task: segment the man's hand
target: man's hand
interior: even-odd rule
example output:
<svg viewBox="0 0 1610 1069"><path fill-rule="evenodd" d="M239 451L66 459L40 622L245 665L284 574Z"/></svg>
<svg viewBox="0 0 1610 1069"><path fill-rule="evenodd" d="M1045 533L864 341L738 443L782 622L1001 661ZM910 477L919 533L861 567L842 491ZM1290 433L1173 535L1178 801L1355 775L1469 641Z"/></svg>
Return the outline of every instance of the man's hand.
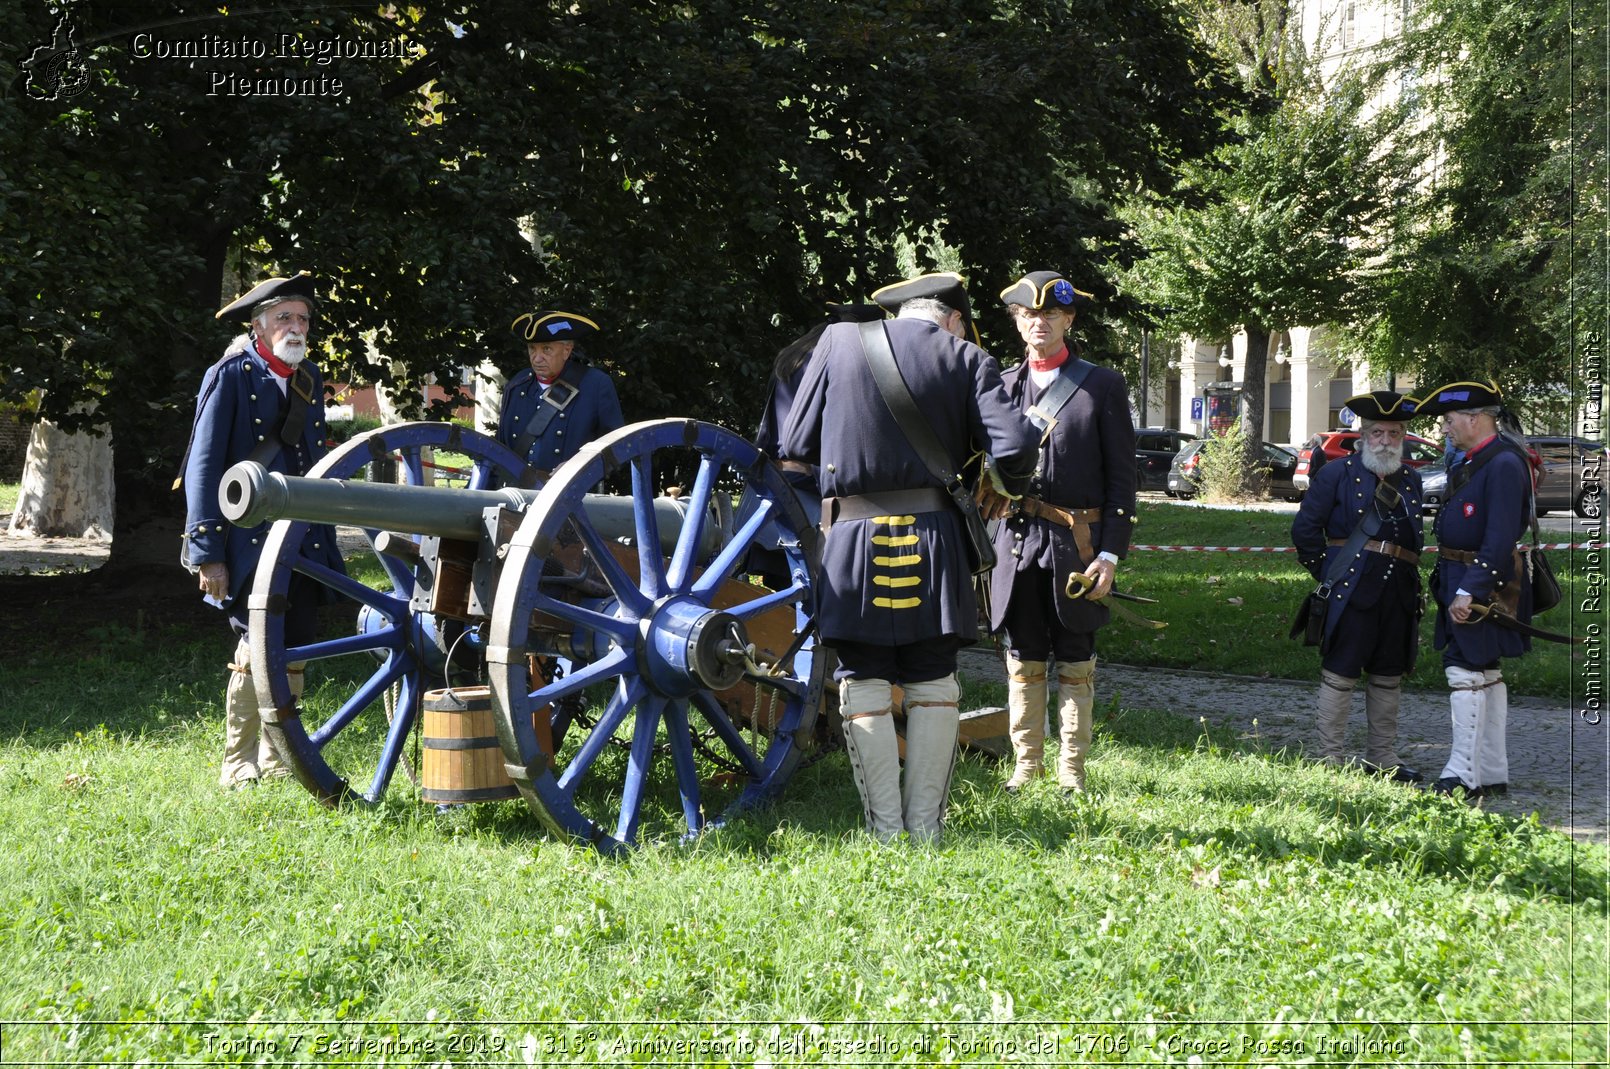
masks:
<svg viewBox="0 0 1610 1069"><path fill-rule="evenodd" d="M1094 586L1086 596L1089 600L1098 600L1105 597L1112 590L1116 569L1115 563L1099 556L1085 569L1084 574L1094 581Z"/></svg>
<svg viewBox="0 0 1610 1069"><path fill-rule="evenodd" d="M1463 624L1469 621L1473 599L1471 595L1458 595L1450 604L1448 610L1449 615L1456 623Z"/></svg>
<svg viewBox="0 0 1610 1069"><path fill-rule="evenodd" d="M226 565L221 562L208 562L199 566L198 575L198 587L202 593L221 601L226 597L229 587L229 573Z"/></svg>

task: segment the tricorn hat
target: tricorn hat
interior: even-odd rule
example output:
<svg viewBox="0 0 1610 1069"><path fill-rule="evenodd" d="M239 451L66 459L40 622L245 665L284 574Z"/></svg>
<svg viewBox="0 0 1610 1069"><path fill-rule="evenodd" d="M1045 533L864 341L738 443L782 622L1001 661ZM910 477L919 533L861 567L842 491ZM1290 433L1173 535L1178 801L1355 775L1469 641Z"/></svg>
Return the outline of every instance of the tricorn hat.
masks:
<svg viewBox="0 0 1610 1069"><path fill-rule="evenodd" d="M216 313L215 318L222 319L239 312L248 319L252 311L265 302L289 299L300 299L306 301L311 310L316 303L315 284L310 272L303 271L286 278L276 277L267 279L230 303Z"/></svg>
<svg viewBox="0 0 1610 1069"><path fill-rule="evenodd" d="M828 323L853 323L876 322L886 318L885 308L877 304L863 303L829 304L827 319Z"/></svg>
<svg viewBox="0 0 1610 1069"><path fill-rule="evenodd" d="M511 332L524 343L539 343L575 340L595 333L600 329L595 322L583 316L563 311L526 312L515 319L511 325Z"/></svg>
<svg viewBox="0 0 1610 1069"><path fill-rule="evenodd" d="M1095 302L1093 294L1078 289L1055 271L1036 271L1027 274L1014 284L1001 292L1000 299L1008 305L1017 304L1036 310L1060 308L1076 318L1079 310L1093 306Z"/></svg>
<svg viewBox="0 0 1610 1069"><path fill-rule="evenodd" d="M1386 390L1378 390L1348 398L1344 405L1362 420L1405 422L1417 415L1418 404L1413 397Z"/></svg>
<svg viewBox="0 0 1610 1069"><path fill-rule="evenodd" d="M978 338L963 277L952 271L926 274L881 288L872 294L873 301L883 308L897 312L900 306L907 301L925 298L932 298L961 313L975 342Z"/></svg>
<svg viewBox="0 0 1610 1069"><path fill-rule="evenodd" d="M1495 382L1459 381L1447 384L1430 391L1419 400L1415 412L1415 416L1438 416L1454 411L1503 406L1502 394Z"/></svg>

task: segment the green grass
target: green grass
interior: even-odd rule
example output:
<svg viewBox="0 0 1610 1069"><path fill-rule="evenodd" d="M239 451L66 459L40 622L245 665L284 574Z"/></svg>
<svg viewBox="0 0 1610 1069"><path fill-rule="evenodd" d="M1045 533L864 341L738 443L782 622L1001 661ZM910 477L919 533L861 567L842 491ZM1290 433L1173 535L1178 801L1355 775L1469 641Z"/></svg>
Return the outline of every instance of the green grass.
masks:
<svg viewBox="0 0 1610 1069"><path fill-rule="evenodd" d="M1156 606L1130 606L1143 615L1170 625L1158 632L1116 622L1101 632L1100 647L1104 659L1123 664L1186 668L1276 678L1315 679L1318 673L1318 653L1287 636L1296 607L1315 584L1291 553L1161 552L1136 550L1119 568L1119 589L1159 600ZM1169 503L1142 502L1132 542L1145 545L1290 546L1291 514L1259 510L1212 509ZM1505 676L1514 693L1562 699L1581 694L1587 677L1586 647L1536 641L1526 657L1505 662ZM1587 624L1604 617L1571 610L1588 596L1594 570L1586 552L1552 551L1549 557L1567 590L1563 604L1538 620L1540 627L1582 634ZM1433 648L1434 609L1431 605L1422 620L1419 664L1406 682L1411 687L1444 688L1440 654ZM1585 536L1550 533L1546 541L1580 540Z"/></svg>
<svg viewBox="0 0 1610 1069"><path fill-rule="evenodd" d="M1045 781L1013 800L998 792L1003 770L970 757L958 763L949 829L940 849L878 848L859 832L860 809L842 752L805 767L778 805L684 844L669 838L618 862L545 837L520 802L433 813L398 787L379 809L327 811L291 782L228 794L215 787L223 668L232 641L221 626L214 635L135 634L110 627L88 637L79 660L44 650L6 658L0 679L0 847L10 862L0 924L7 965L0 1000L8 1060L376 1063L380 1043L434 1044L434 1063L468 1037L491 1060L514 1061L523 1042L552 1062L633 1061L620 1044L704 1040L709 1064L752 1064L740 1044L804 1045L802 1061L841 1062L851 1041L890 1045L906 1060L996 1060L983 1045L1053 1043L1061 1062L1092 1046L1116 1061L1184 1061L1192 1044L1224 1044L1237 1064L1262 1051L1372 1038L1402 1053L1378 1059L1532 1064L1603 1059L1603 1028L1536 1022L1599 1020L1605 1003L1606 852L1525 822L1252 749L1167 712L1108 706L1098 727L1089 801L1067 802Z"/></svg>
<svg viewBox="0 0 1610 1069"><path fill-rule="evenodd" d="M20 495L20 483L8 483L0 482L0 513L8 513L14 511L15 507Z"/></svg>
<svg viewBox="0 0 1610 1069"><path fill-rule="evenodd" d="M1081 1063L1085 1061L1232 1064L1601 1064L1605 1059L1607 851L1522 820L1304 762L1166 711L1108 703L1097 724L1089 799L1065 800L1047 780L1010 799L998 789L1006 770L969 756L957 764L949 826L939 849L880 848L866 838L846 756L834 751L805 766L778 804L684 843L667 834L620 861L548 837L519 801L434 813L401 780L378 808L327 811L289 781L231 793L216 788L224 667L234 642L221 622L201 633L94 627L71 649L10 650L0 661L0 850L9 862L0 913L4 1063L436 1064ZM1146 509L1138 542L1270 545L1269 518L1215 513L1212 523L1160 533L1198 510ZM1189 581L1162 568L1182 555L1135 555L1121 573L1136 591ZM1256 565L1218 570L1224 591L1260 592ZM651 824L671 824L677 799L657 772ZM999 685L969 681L966 702L999 701ZM339 701L341 681L314 681L311 702Z"/></svg>

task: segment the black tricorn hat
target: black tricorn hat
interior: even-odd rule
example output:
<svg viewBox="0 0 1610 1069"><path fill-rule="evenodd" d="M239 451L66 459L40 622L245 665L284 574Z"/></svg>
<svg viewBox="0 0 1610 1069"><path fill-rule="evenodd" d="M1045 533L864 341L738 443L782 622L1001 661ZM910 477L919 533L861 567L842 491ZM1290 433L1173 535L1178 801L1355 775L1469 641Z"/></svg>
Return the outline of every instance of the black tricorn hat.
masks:
<svg viewBox="0 0 1610 1069"><path fill-rule="evenodd" d="M829 323L853 323L876 322L886 318L886 310L878 304L860 303L831 304L828 310L827 319Z"/></svg>
<svg viewBox="0 0 1610 1069"><path fill-rule="evenodd" d="M964 278L953 271L920 275L915 278L883 287L872 294L873 301L883 308L897 312L900 306L907 301L925 298L932 298L961 313L968 326L974 341L978 342L978 334L972 315Z"/></svg>
<svg viewBox="0 0 1610 1069"><path fill-rule="evenodd" d="M1449 412L1489 407L1499 407L1503 405L1502 394L1495 382L1459 381L1447 384L1430 391L1418 401L1415 416L1439 416Z"/></svg>
<svg viewBox="0 0 1610 1069"><path fill-rule="evenodd" d="M524 343L539 343L575 340L598 332L598 325L586 317L564 311L541 311L525 313L515 319L511 325L511 332Z"/></svg>
<svg viewBox="0 0 1610 1069"><path fill-rule="evenodd" d="M1036 271L1027 274L1011 286L1000 292L1000 298L1006 305L1018 304L1033 310L1060 308L1076 318L1079 310L1093 306L1095 302L1093 294L1078 289L1055 271Z"/></svg>
<svg viewBox="0 0 1610 1069"><path fill-rule="evenodd" d="M1379 390L1350 397L1344 405L1362 420L1404 422L1418 415L1418 404L1413 397L1386 390Z"/></svg>
<svg viewBox="0 0 1610 1069"><path fill-rule="evenodd" d="M315 284L310 272L303 271L286 278L276 277L267 279L230 303L216 313L215 318L221 319L236 313L243 313L242 318L249 318L252 311L259 305L269 301L295 298L307 301L311 310L316 304Z"/></svg>

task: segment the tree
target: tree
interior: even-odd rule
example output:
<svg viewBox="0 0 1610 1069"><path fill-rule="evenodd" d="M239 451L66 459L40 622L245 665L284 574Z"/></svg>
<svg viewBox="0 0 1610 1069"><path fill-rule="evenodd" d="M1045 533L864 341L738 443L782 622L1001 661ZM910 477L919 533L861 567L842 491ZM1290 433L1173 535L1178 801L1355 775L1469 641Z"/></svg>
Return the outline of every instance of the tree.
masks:
<svg viewBox="0 0 1610 1069"><path fill-rule="evenodd" d="M267 270L315 269L326 285L317 339L332 377L407 383L490 358L510 368L520 360L505 331L515 312L541 305L589 310L609 329L596 354L621 380L630 418L690 414L750 426L774 351L835 301L861 296L891 276L896 238L929 228L963 250L975 280L1007 279L1028 259L1087 274L1129 253L1108 203L1137 184L1167 186L1174 161L1203 149L1222 86L1175 9L1163 1L1080 4L1078 48L1045 49L1073 14L1069 4L858 0L829 6L717 0L697 5L466 3L241 11L149 1L119 5L116 25L99 9L68 8L64 21L34 5L8 0L0 10L0 38L70 45L10 80L0 125L0 399L43 388L45 414L70 427L91 424L74 406L95 396L117 444L118 526L108 570L143 561L170 566L182 509L166 489L183 448L197 381L235 328L210 318L223 299ZM389 361L370 363L370 339Z"/></svg>
<svg viewBox="0 0 1610 1069"><path fill-rule="evenodd" d="M1248 335L1242 398L1247 425L1246 472L1249 484L1263 437L1264 392L1270 335L1296 325L1347 322L1362 310L1358 296L1384 241L1383 225L1396 196L1398 164L1385 146L1395 117L1391 111L1367 112L1370 89L1362 78L1343 76L1325 87L1291 50L1269 85L1277 103L1260 114L1251 108L1223 119L1235 138L1203 162L1186 164L1180 199L1170 201L1154 194L1137 201L1131 215L1140 241L1151 253L1128 274L1136 291L1152 303L1170 308L1167 326L1201 337L1223 337L1242 330Z"/></svg>
<svg viewBox="0 0 1610 1069"><path fill-rule="evenodd" d="M1543 398L1558 394L1564 368L1579 390L1602 382L1602 362L1594 373L1581 366L1579 339L1605 328L1605 18L1574 19L1569 0L1516 4L1482 0L1428 0L1416 6L1417 25L1399 39L1386 64L1406 86L1417 117L1404 138L1422 180L1405 199L1391 257L1380 274L1370 312L1360 323L1359 342L1370 359L1392 367L1418 367L1426 385L1473 376L1494 379L1513 395Z"/></svg>

